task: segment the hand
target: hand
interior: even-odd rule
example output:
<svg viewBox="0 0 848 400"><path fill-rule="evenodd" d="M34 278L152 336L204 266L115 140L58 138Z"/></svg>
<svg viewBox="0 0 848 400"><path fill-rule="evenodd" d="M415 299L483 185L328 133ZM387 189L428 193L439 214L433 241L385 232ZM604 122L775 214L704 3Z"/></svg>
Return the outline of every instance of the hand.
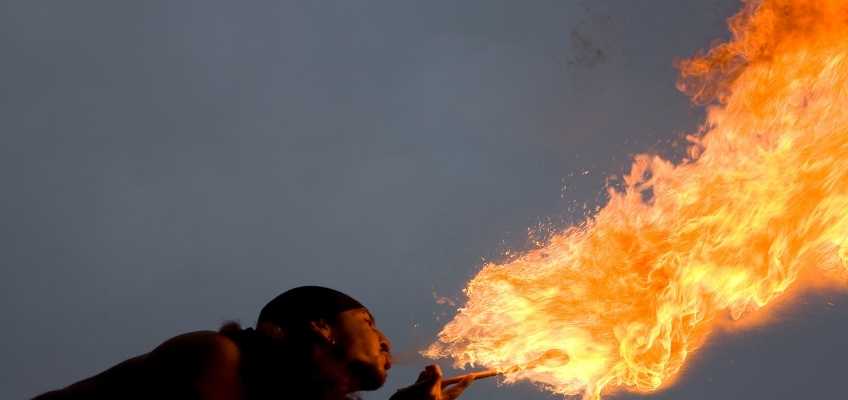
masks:
<svg viewBox="0 0 848 400"><path fill-rule="evenodd" d="M473 377L469 377L455 384L442 388L442 370L436 365L429 365L423 370L414 384L408 387L398 390L389 400L453 400L458 398L462 393L473 381Z"/></svg>

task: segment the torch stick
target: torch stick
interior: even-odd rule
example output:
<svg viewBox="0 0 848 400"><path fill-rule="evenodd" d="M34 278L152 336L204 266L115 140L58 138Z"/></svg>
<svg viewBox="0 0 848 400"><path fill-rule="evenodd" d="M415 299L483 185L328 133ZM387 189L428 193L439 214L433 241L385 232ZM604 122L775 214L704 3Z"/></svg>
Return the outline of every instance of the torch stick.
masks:
<svg viewBox="0 0 848 400"><path fill-rule="evenodd" d="M445 379L442 380L441 386L444 387L461 382L468 377L470 377L474 380L482 379L496 376L503 374L496 370L486 370L457 376Z"/></svg>
<svg viewBox="0 0 848 400"><path fill-rule="evenodd" d="M495 369L485 370L443 379L441 386L444 387L460 382L468 377L472 377L472 380L482 379L515 372L526 369L534 368L534 367L547 360L555 359L564 362L568 362L569 356L562 351L554 349L546 352L539 358L523 366L514 366L504 371L499 371Z"/></svg>

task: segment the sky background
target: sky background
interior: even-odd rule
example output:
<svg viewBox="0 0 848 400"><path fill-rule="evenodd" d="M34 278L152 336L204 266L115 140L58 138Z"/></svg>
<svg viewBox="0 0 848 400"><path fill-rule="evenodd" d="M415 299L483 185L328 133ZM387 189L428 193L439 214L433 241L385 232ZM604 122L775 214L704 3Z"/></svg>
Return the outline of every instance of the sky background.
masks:
<svg viewBox="0 0 848 400"><path fill-rule="evenodd" d="M400 355L386 387L365 399L381 399L413 381L424 362L414 352L430 343L454 310L435 302L436 295L462 300L461 289L486 260L497 260L506 250L527 248L527 228L576 224L602 202L605 177L625 172L634 153L679 154L681 136L696 129L704 114L675 89L674 61L727 37L725 19L739 8L737 0L539 1L147 1L142 2L1 0L0 9L0 219L0 398L24 398L86 378L124 359L148 351L170 336L193 330L215 329L228 318L252 325L262 305L281 291L304 284L318 284L344 290L370 307ZM774 324L730 335L718 334L694 357L677 384L649 399L844 399L848 328L848 295L833 292L805 295L790 307L777 310ZM470 387L463 399L556 399L526 384L502 387L490 380ZM622 393L612 399L643 398Z"/></svg>

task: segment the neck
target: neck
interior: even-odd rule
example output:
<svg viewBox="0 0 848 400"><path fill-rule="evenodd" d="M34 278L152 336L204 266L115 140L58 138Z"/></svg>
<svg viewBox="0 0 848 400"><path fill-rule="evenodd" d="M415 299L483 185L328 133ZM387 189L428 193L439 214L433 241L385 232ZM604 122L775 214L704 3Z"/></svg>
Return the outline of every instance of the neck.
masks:
<svg viewBox="0 0 848 400"><path fill-rule="evenodd" d="M339 362L330 349L319 347L314 347L310 358L311 372L313 378L312 386L320 390L316 393L318 399L325 400L336 400L346 398L348 394L356 390L353 383L350 378L347 368Z"/></svg>
<svg viewBox="0 0 848 400"><path fill-rule="evenodd" d="M258 352L258 362L251 368L255 373L254 377L256 385L253 389L263 393L262 398L308 398L322 400L339 400L346 399L348 394L357 390L355 384L351 380L346 368L338 362L329 349L318 346L311 346L306 350L302 344L285 345L278 347L266 340L267 350Z"/></svg>

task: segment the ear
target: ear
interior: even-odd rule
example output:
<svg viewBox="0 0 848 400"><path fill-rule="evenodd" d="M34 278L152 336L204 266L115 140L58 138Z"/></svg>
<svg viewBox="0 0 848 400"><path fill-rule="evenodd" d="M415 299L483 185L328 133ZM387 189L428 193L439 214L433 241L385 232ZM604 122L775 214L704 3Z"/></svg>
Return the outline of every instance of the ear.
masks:
<svg viewBox="0 0 848 400"><path fill-rule="evenodd" d="M325 339L326 343L335 344L335 340L333 336L332 328L326 320L322 319L310 321L309 322L310 329L321 337Z"/></svg>

